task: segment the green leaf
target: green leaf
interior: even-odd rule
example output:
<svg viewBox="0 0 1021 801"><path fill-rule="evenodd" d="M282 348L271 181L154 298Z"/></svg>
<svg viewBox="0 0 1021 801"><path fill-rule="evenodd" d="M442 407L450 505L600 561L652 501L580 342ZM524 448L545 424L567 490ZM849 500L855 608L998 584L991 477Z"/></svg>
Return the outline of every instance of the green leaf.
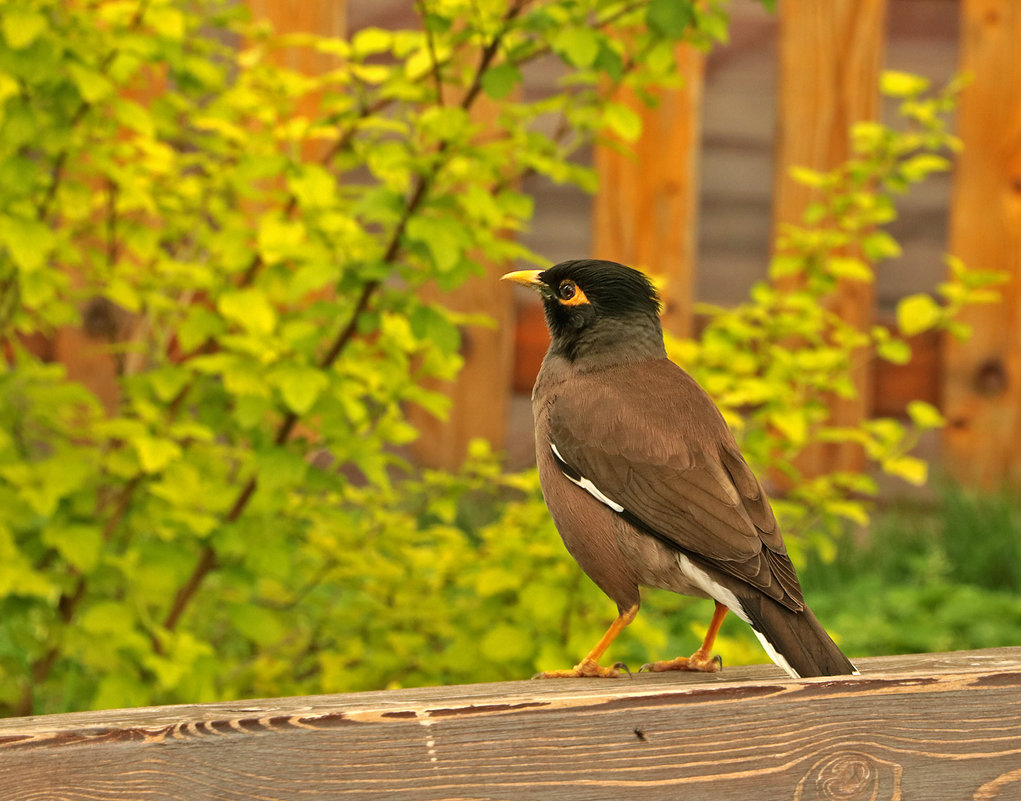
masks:
<svg viewBox="0 0 1021 801"><path fill-rule="evenodd" d="M775 411L770 414L770 420L780 431L783 435L792 445L799 446L805 443L808 429L806 417L803 408L791 408L780 411Z"/></svg>
<svg viewBox="0 0 1021 801"><path fill-rule="evenodd" d="M605 106L603 112L603 121L616 136L627 142L634 142L640 137L643 128L641 116L626 104L614 102L608 102Z"/></svg>
<svg viewBox="0 0 1021 801"><path fill-rule="evenodd" d="M828 185L833 182L826 174L800 165L795 165L790 167L788 173L791 178L798 183L813 188L820 188Z"/></svg>
<svg viewBox="0 0 1021 801"><path fill-rule="evenodd" d="M275 370L270 374L269 379L280 391L285 403L295 414L302 415L308 412L321 394L329 385L329 378L323 371L314 368L302 366L288 366Z"/></svg>
<svg viewBox="0 0 1021 801"><path fill-rule="evenodd" d="M300 220L284 219L274 214L266 214L260 221L257 239L259 252L268 264L274 264L289 257L306 242L306 225ZM307 191L324 191L320 183L314 190L308 183L300 185ZM303 172L307 176L315 173L312 169ZM319 181L315 178L311 181Z"/></svg>
<svg viewBox="0 0 1021 801"><path fill-rule="evenodd" d="M771 258L769 266L769 277L774 280L800 274L804 270L805 260L803 256L792 254L776 254Z"/></svg>
<svg viewBox="0 0 1021 801"><path fill-rule="evenodd" d="M29 47L47 27L47 20L43 15L33 10L25 8L19 8L20 3L6 3L0 18L4 37L12 49L17 50Z"/></svg>
<svg viewBox="0 0 1021 801"><path fill-rule="evenodd" d="M188 370L184 368L167 365L160 368L149 369L145 374L157 398L164 402L168 402L175 397L188 384L190 377Z"/></svg>
<svg viewBox="0 0 1021 801"><path fill-rule="evenodd" d="M282 621L278 612L249 604L244 605L232 605L229 609L229 616L231 625L247 638L256 644L262 646L268 646L280 642L288 632L288 626Z"/></svg>
<svg viewBox="0 0 1021 801"><path fill-rule="evenodd" d="M854 501L849 500L845 501L831 501L826 504L826 511L851 521L859 525L864 526L869 524L869 516L862 503Z"/></svg>
<svg viewBox="0 0 1021 801"><path fill-rule="evenodd" d="M328 170L317 164L305 164L300 166L300 173L289 178L288 183L289 189L298 199L305 208L321 208L328 207L334 204L336 199L336 180ZM292 231L287 232L287 248L300 241L304 238L304 230L300 229L296 232ZM260 238L260 248L273 246Z"/></svg>
<svg viewBox="0 0 1021 801"><path fill-rule="evenodd" d="M882 230L877 230L863 237L861 243L862 251L868 260L874 263L887 258L898 258L902 252L901 246L890 234Z"/></svg>
<svg viewBox="0 0 1021 801"><path fill-rule="evenodd" d="M928 403L920 400L913 400L907 404L907 411L914 424L920 428L925 429L935 429L940 428L946 425L946 420L940 412L935 407Z"/></svg>
<svg viewBox="0 0 1021 801"><path fill-rule="evenodd" d="M552 49L569 63L578 68L584 69L592 66L599 52L599 40L596 33L591 29L583 27L567 27L560 30L554 35L551 44Z"/></svg>
<svg viewBox="0 0 1021 801"><path fill-rule="evenodd" d="M912 353L910 345L906 342L900 339L888 339L876 343L876 350L879 357L891 363L901 365L906 364L910 361Z"/></svg>
<svg viewBox="0 0 1021 801"><path fill-rule="evenodd" d="M245 289L226 293L220 297L217 306L221 313L228 319L238 324L247 331L260 334L269 334L275 329L278 314L261 289L253 287Z"/></svg>
<svg viewBox="0 0 1021 801"><path fill-rule="evenodd" d="M299 455L281 448L276 447L258 455L258 463L260 488L269 492L274 492L278 490L290 490L301 485L308 473L309 465L307 461Z"/></svg>
<svg viewBox="0 0 1021 801"><path fill-rule="evenodd" d="M155 124L151 113L141 104L123 97L118 97L114 105L115 113L119 122L128 128L145 137L154 137L156 132Z"/></svg>
<svg viewBox="0 0 1021 801"><path fill-rule="evenodd" d="M94 103L111 94L114 89L113 85L106 76L95 70L79 64L70 64L67 68L70 75L83 99L89 103Z"/></svg>
<svg viewBox="0 0 1021 801"><path fill-rule="evenodd" d="M91 572L98 562L103 540L102 533L98 526L75 524L71 525L53 525L43 530L42 537L43 543L57 550L68 563L79 570L86 573Z"/></svg>
<svg viewBox="0 0 1021 801"><path fill-rule="evenodd" d="M910 181L921 181L933 172L944 172L950 169L950 161L942 156L930 153L921 153L906 160L900 166L900 173Z"/></svg>
<svg viewBox="0 0 1021 801"><path fill-rule="evenodd" d="M905 335L910 336L933 328L940 320L942 313L942 308L927 294L914 294L904 298L897 304L896 315L898 328Z"/></svg>
<svg viewBox="0 0 1021 801"><path fill-rule="evenodd" d="M646 23L653 32L672 39L680 38L693 23L695 18L693 4L684 0L652 0L646 11Z"/></svg>
<svg viewBox="0 0 1021 801"><path fill-rule="evenodd" d="M56 589L42 572L37 572L19 548L9 529L0 522L0 600L11 595L31 596L55 598ZM12 624L17 622L9 618L4 622L8 630L14 630Z"/></svg>
<svg viewBox="0 0 1021 801"><path fill-rule="evenodd" d="M353 54L358 58L364 58L370 55L389 51L394 41L393 32L377 27L368 27L360 30L354 35L352 42Z"/></svg>
<svg viewBox="0 0 1021 801"><path fill-rule="evenodd" d="M186 33L186 20L183 12L172 4L152 4L148 9L145 15L146 22L160 35L174 40L183 39Z"/></svg>
<svg viewBox="0 0 1021 801"><path fill-rule="evenodd" d="M843 278L856 281L871 282L875 279L872 269L863 261L854 257L838 256L831 256L825 261L826 269L829 274L837 278Z"/></svg>
<svg viewBox="0 0 1021 801"><path fill-rule="evenodd" d="M887 70L880 75L880 90L882 94L892 97L913 97L925 91L928 87L930 82L925 78L901 71Z"/></svg>
<svg viewBox="0 0 1021 801"><path fill-rule="evenodd" d="M15 263L23 270L27 272L35 271L44 265L50 252L55 244L55 236L48 226L36 220L7 216L0 216L0 240L7 248Z"/></svg>
<svg viewBox="0 0 1021 801"><path fill-rule="evenodd" d="M111 600L98 602L87 608L76 622L81 630L91 635L111 635L115 643L120 643L134 638L134 616L128 604Z"/></svg>
<svg viewBox="0 0 1021 801"><path fill-rule="evenodd" d="M904 455L882 460L881 467L887 473L901 478L912 484L920 486L927 480L928 472L928 466L926 462L916 457Z"/></svg>
<svg viewBox="0 0 1021 801"><path fill-rule="evenodd" d="M445 353L456 353L460 347L461 338L459 329L441 312L429 306L419 306L411 314L409 318L412 332L417 339L430 341Z"/></svg>
<svg viewBox="0 0 1021 801"><path fill-rule="evenodd" d="M523 77L517 66L511 63L502 63L485 71L481 79L482 88L488 96L495 100L501 100L505 98L523 81Z"/></svg>
<svg viewBox="0 0 1021 801"><path fill-rule="evenodd" d="M406 234L409 239L423 245L431 256L437 270L441 273L449 272L457 266L461 259L464 243L465 233L458 221L447 217L435 217L415 216L406 225Z"/></svg>
<svg viewBox="0 0 1021 801"><path fill-rule="evenodd" d="M145 473L157 473L173 461L181 457L182 452L179 446L171 440L144 435L132 439L131 443L138 455L140 464Z"/></svg>
<svg viewBox="0 0 1021 801"><path fill-rule="evenodd" d="M243 397L271 397L272 393L270 388L259 371L246 358L231 359L224 367L222 374L225 389L234 396Z"/></svg>

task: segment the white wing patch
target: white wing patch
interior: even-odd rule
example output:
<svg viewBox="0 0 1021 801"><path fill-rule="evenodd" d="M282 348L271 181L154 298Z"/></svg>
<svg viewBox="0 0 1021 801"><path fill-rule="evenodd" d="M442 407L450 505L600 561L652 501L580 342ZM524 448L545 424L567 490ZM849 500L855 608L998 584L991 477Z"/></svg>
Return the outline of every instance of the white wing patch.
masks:
<svg viewBox="0 0 1021 801"><path fill-rule="evenodd" d="M578 486L584 489L596 499L616 512L620 513L624 511L624 507L607 497L602 491L597 488L591 480L581 476L576 478L565 471L561 469L563 475ZM567 465L566 461L562 456L554 443L550 440L550 447L559 464Z"/></svg>

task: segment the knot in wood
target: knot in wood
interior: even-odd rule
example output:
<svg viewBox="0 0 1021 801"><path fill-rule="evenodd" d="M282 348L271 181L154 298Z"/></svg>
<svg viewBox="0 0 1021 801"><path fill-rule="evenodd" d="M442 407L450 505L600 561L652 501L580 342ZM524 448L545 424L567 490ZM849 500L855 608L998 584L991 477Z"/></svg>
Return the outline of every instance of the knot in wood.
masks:
<svg viewBox="0 0 1021 801"><path fill-rule="evenodd" d="M982 396L991 397L1002 394L1006 391L1008 384L1007 372L1003 361L998 357L992 357L982 362L975 371L973 382L975 391Z"/></svg>
<svg viewBox="0 0 1021 801"><path fill-rule="evenodd" d="M794 801L881 801L885 799L895 799L900 797L900 766L858 751L842 751L827 756L814 763L798 786Z"/></svg>
<svg viewBox="0 0 1021 801"><path fill-rule="evenodd" d="M82 325L87 335L96 339L105 339L111 341L117 340L120 327L118 306L104 296L97 296L92 298L86 303L82 312Z"/></svg>

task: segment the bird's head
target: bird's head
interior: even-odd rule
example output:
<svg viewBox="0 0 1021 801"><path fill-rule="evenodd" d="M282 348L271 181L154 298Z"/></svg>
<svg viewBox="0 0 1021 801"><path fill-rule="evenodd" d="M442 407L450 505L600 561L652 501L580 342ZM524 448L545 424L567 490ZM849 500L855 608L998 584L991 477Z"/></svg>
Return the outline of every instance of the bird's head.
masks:
<svg viewBox="0 0 1021 801"><path fill-rule="evenodd" d="M664 353L659 316L660 302L655 289L649 279L639 271L614 262L601 260L573 260L563 262L545 270L528 270L509 273L502 278L522 284L538 291L542 297L547 324L552 337L551 351L574 361L586 360L604 363L662 357Z"/></svg>

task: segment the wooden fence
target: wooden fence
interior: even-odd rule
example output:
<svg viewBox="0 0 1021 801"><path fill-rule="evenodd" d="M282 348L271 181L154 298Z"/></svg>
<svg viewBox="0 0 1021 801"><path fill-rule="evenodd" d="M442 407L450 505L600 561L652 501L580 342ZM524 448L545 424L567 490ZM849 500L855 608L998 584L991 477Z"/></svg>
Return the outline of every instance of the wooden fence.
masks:
<svg viewBox="0 0 1021 801"><path fill-rule="evenodd" d="M1021 68L1021 5L1014 0L960 0L960 71L974 78L962 97L956 126L963 143L947 225L950 232L948 250L976 269L1001 269L1009 274L1002 304L970 310L965 319L975 332L968 344L933 335L915 340L916 357L904 368L874 363L857 376L861 399L834 407L835 418L848 423L873 413L896 414L915 396L940 406L949 421L944 437L944 469L964 483L988 487L1021 482L1021 318ZM773 224L799 219L809 195L788 178L789 167L797 165L825 171L841 163L849 155L848 132L853 121L875 118L878 112L877 84L884 53L884 34L888 0L836 0L823 4L796 0L779 4L777 41L779 85ZM695 264L694 230L697 223L698 157L703 68L700 55L683 51L686 81L680 90L663 94L654 110L634 103L645 125L632 159L610 150L596 152L603 188L594 201L593 255L658 269L669 279L665 302L667 327L679 334L691 333ZM846 319L867 323L876 319L875 298L870 285L844 282L834 303ZM851 450L832 446L811 455L818 464L848 466L856 458ZM516 341L534 348L541 320L530 312ZM519 388L538 365L533 351L517 367ZM503 308L507 300L495 293L490 301L493 309ZM466 394L476 399L486 392L480 385ZM471 404L459 409L461 420L472 415ZM428 460L430 444L421 451Z"/></svg>
<svg viewBox="0 0 1021 801"><path fill-rule="evenodd" d="M721 674L640 674L631 679L531 681L67 714L0 721L0 801L73 801L202 799L279 801L298 799L481 799L562 801L711 799L722 801L781 799L795 801L1009 801L1021 798L1021 647L993 650L858 660L861 676L791 681L772 666L727 669Z"/></svg>
<svg viewBox="0 0 1021 801"><path fill-rule="evenodd" d="M959 0L960 34L959 69L974 76L962 99L956 126L965 147L958 163L948 220L949 250L976 268L1008 271L1002 304L976 309L966 316L975 333L968 343L927 338L912 365L890 372L861 371L862 400L834 408L834 416L849 422L871 413L877 394L883 401L882 413L896 412L903 402L918 395L941 406L949 422L944 439L947 469L966 483L990 486L1021 479L1021 343L1021 31L1021 4L1014 0ZM595 159L607 190L598 194L593 205L593 254L660 270L670 278L666 299L667 325L677 333L689 333L695 274L700 120L703 92L704 57L689 49L681 49L686 81L681 89L663 94L656 109L638 108L645 125L634 159L601 149ZM792 0L778 4L777 44L779 85L773 223L797 219L807 201L806 193L786 177L794 164L825 170L846 158L848 125L877 115L876 77L884 56L884 26L889 0ZM459 295L504 324L495 333L467 332L466 369L451 393L455 403L450 424L421 421L425 435L417 446L418 458L433 465L454 466L462 459L469 438L485 435L499 448L506 443L507 398L513 368L519 385L527 385L542 347L542 322L531 308L514 333L512 295L495 280L506 265L492 265L488 275L463 289ZM366 0L248 0L252 10L285 30L306 30L335 35L345 31L345 19L364 19L367 8L394 7L398 24L408 24L414 4ZM111 397L115 374L96 349L104 340L91 331L64 330L46 347L104 399ZM866 322L875 318L874 295L867 285L847 283L840 289L837 306L847 318ZM847 452L820 451L815 457L831 465L847 461ZM513 367L512 343L532 344ZM323 68L310 61L293 66L311 70Z"/></svg>

